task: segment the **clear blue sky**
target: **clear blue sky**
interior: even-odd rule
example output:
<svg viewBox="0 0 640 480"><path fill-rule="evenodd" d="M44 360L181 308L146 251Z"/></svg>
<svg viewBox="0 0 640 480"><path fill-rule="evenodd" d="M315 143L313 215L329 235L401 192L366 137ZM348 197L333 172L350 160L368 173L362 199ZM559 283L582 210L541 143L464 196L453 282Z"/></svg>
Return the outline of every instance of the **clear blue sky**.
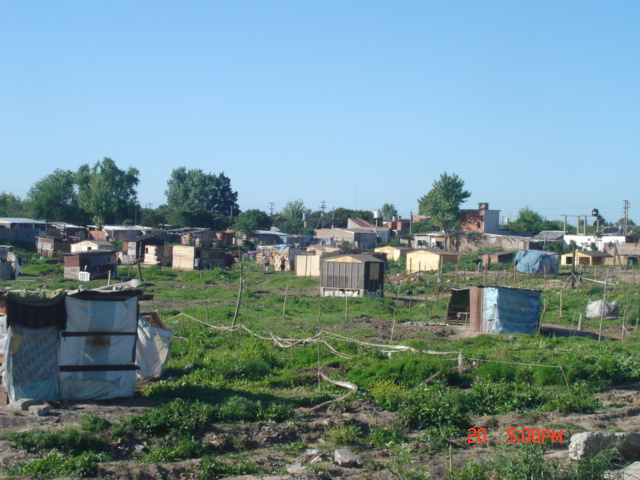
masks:
<svg viewBox="0 0 640 480"><path fill-rule="evenodd" d="M140 170L139 200L142 205L160 206L172 169L183 166L229 176L241 209L279 210L287 201L300 199L314 211L321 205L372 210L392 202L404 218L417 210L417 201L443 172L459 174L472 194L463 207L474 208L483 201L512 219L525 205L550 219L589 214L595 206L608 221L622 217L624 199L630 202L629 217L640 224L640 1L511 1L369 1L59 0L0 0L0 190L24 197L34 183L57 168L74 170L110 156L123 169L133 165Z"/></svg>

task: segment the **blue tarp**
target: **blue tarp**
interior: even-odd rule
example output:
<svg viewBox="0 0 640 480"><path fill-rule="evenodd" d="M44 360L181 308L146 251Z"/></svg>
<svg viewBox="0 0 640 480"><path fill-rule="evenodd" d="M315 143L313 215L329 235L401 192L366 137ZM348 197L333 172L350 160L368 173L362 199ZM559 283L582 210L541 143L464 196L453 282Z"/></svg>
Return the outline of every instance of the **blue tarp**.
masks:
<svg viewBox="0 0 640 480"><path fill-rule="evenodd" d="M550 274L557 274L559 262L558 255L554 255L544 252L533 250L518 250L514 259L514 262L516 270L521 273Z"/></svg>
<svg viewBox="0 0 640 480"><path fill-rule="evenodd" d="M490 332L499 334L512 333L526 333L533 334L537 333L541 302L540 297L540 291L532 290L517 290L494 287L485 287L484 292L484 308L483 317L486 322L494 322Z"/></svg>

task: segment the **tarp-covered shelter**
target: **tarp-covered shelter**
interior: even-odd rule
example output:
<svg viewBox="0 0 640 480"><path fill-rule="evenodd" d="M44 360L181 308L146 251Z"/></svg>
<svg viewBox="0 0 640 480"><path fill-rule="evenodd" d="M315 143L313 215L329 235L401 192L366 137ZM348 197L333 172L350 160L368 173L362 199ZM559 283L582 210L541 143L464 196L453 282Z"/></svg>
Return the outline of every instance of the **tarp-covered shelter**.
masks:
<svg viewBox="0 0 640 480"><path fill-rule="evenodd" d="M548 274L558 274L559 259L557 254L533 250L518 250L514 258L514 262L516 270L521 273Z"/></svg>
<svg viewBox="0 0 640 480"><path fill-rule="evenodd" d="M149 326L148 322L141 321L138 309L138 289L124 289L111 291L85 290L68 292L63 290L49 291L13 291L2 294L0 305L0 353L5 359L0 375L11 402L24 398L48 401L71 400L98 400L134 396L137 370L144 368L146 376L155 376L166 360L170 330L165 331L160 341L156 341L154 332L140 332ZM138 339L147 336L149 341Z"/></svg>
<svg viewBox="0 0 640 480"><path fill-rule="evenodd" d="M453 319L458 318L462 315L468 315L471 331L489 333L525 333L534 334L538 332L541 305L540 290L502 287L477 286L461 289L453 289L447 312L447 319Z"/></svg>

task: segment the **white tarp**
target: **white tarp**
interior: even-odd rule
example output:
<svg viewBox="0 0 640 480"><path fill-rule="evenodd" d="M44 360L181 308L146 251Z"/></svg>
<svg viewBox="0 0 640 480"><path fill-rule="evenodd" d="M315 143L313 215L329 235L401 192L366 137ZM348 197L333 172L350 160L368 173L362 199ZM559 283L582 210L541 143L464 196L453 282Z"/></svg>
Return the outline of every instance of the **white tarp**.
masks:
<svg viewBox="0 0 640 480"><path fill-rule="evenodd" d="M104 399L133 396L136 382L135 361L137 322L137 297L132 297L125 300L84 300L72 297L66 297L67 323L65 332L61 335L59 355L60 373L60 395L62 399Z"/></svg>
<svg viewBox="0 0 640 480"><path fill-rule="evenodd" d="M157 328L152 326L144 319L140 318L138 324L138 340L136 348L136 363L140 368L136 374L142 378L157 378L162 375L165 363L168 357L170 349L170 338L173 332L172 330Z"/></svg>
<svg viewBox="0 0 640 480"><path fill-rule="evenodd" d="M586 313L586 317L591 318L618 318L618 302L614 301L610 303L605 300L598 300L596 301L589 301L587 306Z"/></svg>

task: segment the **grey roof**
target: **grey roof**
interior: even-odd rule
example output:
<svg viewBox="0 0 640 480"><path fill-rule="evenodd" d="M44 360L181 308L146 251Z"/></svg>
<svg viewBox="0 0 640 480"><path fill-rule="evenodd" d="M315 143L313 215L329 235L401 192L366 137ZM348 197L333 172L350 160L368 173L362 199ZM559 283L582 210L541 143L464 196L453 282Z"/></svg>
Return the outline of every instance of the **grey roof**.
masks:
<svg viewBox="0 0 640 480"><path fill-rule="evenodd" d="M563 231L542 231L536 235L532 237L532 240L549 241L559 241L563 239L565 234Z"/></svg>
<svg viewBox="0 0 640 480"><path fill-rule="evenodd" d="M324 257L320 260L324 261L329 260L334 260L341 257L350 257L358 260L364 262L375 262L384 263L384 260L381 259L372 255L364 254L351 254L345 253L347 254L342 254L334 256L328 257Z"/></svg>
<svg viewBox="0 0 640 480"><path fill-rule="evenodd" d="M3 217L1 218L0 219L0 223L26 223L45 224L46 222L20 217Z"/></svg>

